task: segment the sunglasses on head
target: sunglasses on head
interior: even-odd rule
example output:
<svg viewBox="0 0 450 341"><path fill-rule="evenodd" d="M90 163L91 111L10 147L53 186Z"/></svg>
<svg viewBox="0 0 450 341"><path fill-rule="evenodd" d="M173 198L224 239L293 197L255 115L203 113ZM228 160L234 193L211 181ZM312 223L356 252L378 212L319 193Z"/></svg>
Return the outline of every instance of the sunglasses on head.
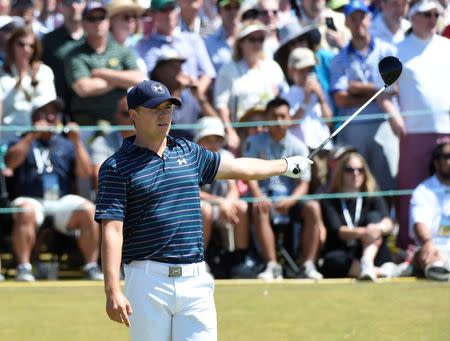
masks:
<svg viewBox="0 0 450 341"><path fill-rule="evenodd" d="M429 11L431 12L422 12L420 13L423 17L428 18L432 18L432 17L437 19L438 17L439 19L440 14L436 12L433 12Z"/></svg>
<svg viewBox="0 0 450 341"><path fill-rule="evenodd" d="M348 167L344 167L344 172L348 174L354 174L356 172L360 174L363 174L364 173L364 169L363 167L357 168L355 168L347 166Z"/></svg>
<svg viewBox="0 0 450 341"><path fill-rule="evenodd" d="M87 16L85 19L87 22L92 23L104 21L106 19L106 15L104 14L105 15L95 16Z"/></svg>

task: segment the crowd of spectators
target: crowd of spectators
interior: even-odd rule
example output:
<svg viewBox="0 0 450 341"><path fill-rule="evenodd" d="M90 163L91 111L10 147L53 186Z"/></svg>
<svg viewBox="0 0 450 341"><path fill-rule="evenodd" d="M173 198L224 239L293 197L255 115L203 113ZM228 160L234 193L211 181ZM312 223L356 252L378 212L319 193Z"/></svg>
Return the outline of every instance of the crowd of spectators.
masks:
<svg viewBox="0 0 450 341"><path fill-rule="evenodd" d="M381 277L420 275L437 280L450 279L450 99L447 82L450 77L450 12L448 0L166 0L0 0L0 119L1 217L11 216L11 249L15 260L17 281L34 281L33 256L41 226L48 220L58 233L75 238L81 254L85 278L100 281L103 277L99 264L100 228L93 218L98 168L134 132L126 101L127 89L147 78L161 82L184 104L173 112L171 136L191 140L226 157L254 157L270 159L309 154L348 117L384 85L377 67L383 56L398 56L404 69L397 83L388 88L315 156L311 173L296 181L278 176L262 181L218 181L201 188L204 243L213 274L221 266L220 277L278 279L288 276L314 279L348 277L375 281ZM279 237L282 233L290 254L280 253ZM0 238L5 238L4 222L1 218ZM396 190L410 190L397 196L388 194ZM229 262L223 254L232 254Z"/></svg>

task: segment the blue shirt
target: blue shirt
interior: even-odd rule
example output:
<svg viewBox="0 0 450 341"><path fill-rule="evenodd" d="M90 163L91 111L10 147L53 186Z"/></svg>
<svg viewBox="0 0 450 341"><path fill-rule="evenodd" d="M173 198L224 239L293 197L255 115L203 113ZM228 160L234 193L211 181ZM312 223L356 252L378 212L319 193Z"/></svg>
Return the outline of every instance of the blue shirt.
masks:
<svg viewBox="0 0 450 341"><path fill-rule="evenodd" d="M56 174L58 179L59 191L60 197L71 193L72 184L75 178L75 151L73 143L60 135L53 135L49 142L38 140L34 140L28 153L23 163L19 167L14 170L14 176L8 179L8 188L11 200L21 196L39 198L43 198L43 177L45 170L38 166L36 159L36 152L39 155L48 150L49 159L53 169ZM9 144L10 147L19 141L20 138Z"/></svg>
<svg viewBox="0 0 450 341"><path fill-rule="evenodd" d="M95 218L98 222L105 219L123 221L123 237L122 260L125 264L137 260L150 260L168 263L192 263L204 261L204 252L202 230L202 218L200 205L199 186L213 182L220 163L220 154L209 151L189 141L168 137L168 143L162 157L147 149L134 145L135 136L123 140L122 148L102 164L99 173L99 185Z"/></svg>
<svg viewBox="0 0 450 341"><path fill-rule="evenodd" d="M207 51L216 71L219 72L220 68L225 64L231 63L232 59L232 47L228 44L223 26L220 26L218 30L204 39Z"/></svg>
<svg viewBox="0 0 450 341"><path fill-rule="evenodd" d="M150 74L153 69L154 69L161 47L165 45L169 45L187 60L182 65L183 72L196 78L205 75L215 79L216 74L203 41L197 34L185 32L176 31L172 36L167 36L159 34L154 34L140 41L135 48L139 55L144 61Z"/></svg>
<svg viewBox="0 0 450 341"><path fill-rule="evenodd" d="M361 81L365 83L373 83L378 88L384 87L384 83L378 71L378 64L381 59L387 56L395 55L395 48L391 45L377 38L371 40L369 48L366 54L363 54L359 51L354 49L351 42L346 47L342 48L338 54L332 59L330 70L330 90L332 95L339 91L347 91L350 81ZM375 100L365 108L361 114L374 114L383 112ZM338 111L339 115L350 115L360 107L356 107L338 107ZM351 124L359 123L364 124L367 120L357 120Z"/></svg>
<svg viewBox="0 0 450 341"><path fill-rule="evenodd" d="M251 136L246 141L244 156L246 157L257 158L269 160L281 159L281 158L299 155L304 156L308 156L308 148L303 142L287 130L286 136L279 142L273 140L269 133L263 133ZM284 176L271 176L273 177L257 181L262 192L271 196L286 196L291 194L299 182L300 180ZM308 181L310 180L310 172L301 179Z"/></svg>

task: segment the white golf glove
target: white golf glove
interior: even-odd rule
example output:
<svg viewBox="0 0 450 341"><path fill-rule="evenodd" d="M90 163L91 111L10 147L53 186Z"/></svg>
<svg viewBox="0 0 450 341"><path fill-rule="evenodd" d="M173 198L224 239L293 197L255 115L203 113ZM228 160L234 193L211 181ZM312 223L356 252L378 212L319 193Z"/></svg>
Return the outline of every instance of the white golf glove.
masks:
<svg viewBox="0 0 450 341"><path fill-rule="evenodd" d="M299 178L307 173L310 168L311 164L313 164L313 161L306 157L300 156L291 156L293 157L288 157L284 158L287 164L287 169L283 175L286 176L293 178Z"/></svg>

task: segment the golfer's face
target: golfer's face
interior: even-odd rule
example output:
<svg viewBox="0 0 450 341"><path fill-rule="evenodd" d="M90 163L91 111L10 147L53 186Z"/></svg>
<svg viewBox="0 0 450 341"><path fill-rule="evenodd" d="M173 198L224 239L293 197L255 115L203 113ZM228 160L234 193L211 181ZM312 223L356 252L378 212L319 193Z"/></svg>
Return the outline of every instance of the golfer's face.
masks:
<svg viewBox="0 0 450 341"><path fill-rule="evenodd" d="M172 113L174 108L173 104L169 101L165 101L156 107L151 109L142 107L141 106L139 110L139 114L137 118L138 122L136 122L142 129L152 135L166 134L170 128L172 117Z"/></svg>

